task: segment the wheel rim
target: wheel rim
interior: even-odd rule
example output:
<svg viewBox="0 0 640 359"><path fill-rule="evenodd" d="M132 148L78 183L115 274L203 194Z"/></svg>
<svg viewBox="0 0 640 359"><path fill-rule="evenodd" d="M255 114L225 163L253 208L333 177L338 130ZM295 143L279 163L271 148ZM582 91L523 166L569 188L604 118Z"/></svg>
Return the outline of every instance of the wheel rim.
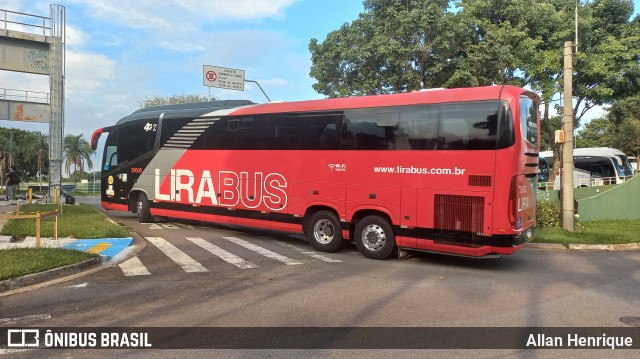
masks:
<svg viewBox="0 0 640 359"><path fill-rule="evenodd" d="M365 227L362 232L362 243L368 250L373 251L377 251L381 250L384 246L386 241L386 235L384 231L380 225L372 224Z"/></svg>
<svg viewBox="0 0 640 359"><path fill-rule="evenodd" d="M328 219L323 219L316 222L313 229L315 239L318 243L323 244L327 244L331 242L334 238L335 234L335 229L333 225Z"/></svg>
<svg viewBox="0 0 640 359"><path fill-rule="evenodd" d="M137 213L140 214L142 213L142 201L137 201L136 205Z"/></svg>

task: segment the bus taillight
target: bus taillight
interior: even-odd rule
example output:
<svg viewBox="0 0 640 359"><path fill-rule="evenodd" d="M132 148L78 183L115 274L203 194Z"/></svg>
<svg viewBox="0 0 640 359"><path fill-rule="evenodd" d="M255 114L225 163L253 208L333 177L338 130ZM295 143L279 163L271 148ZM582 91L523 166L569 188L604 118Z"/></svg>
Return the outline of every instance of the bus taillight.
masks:
<svg viewBox="0 0 640 359"><path fill-rule="evenodd" d="M509 221L513 229L514 228L518 228L517 218L518 216L518 185L517 176L513 176L511 182L509 190L508 205L508 215Z"/></svg>

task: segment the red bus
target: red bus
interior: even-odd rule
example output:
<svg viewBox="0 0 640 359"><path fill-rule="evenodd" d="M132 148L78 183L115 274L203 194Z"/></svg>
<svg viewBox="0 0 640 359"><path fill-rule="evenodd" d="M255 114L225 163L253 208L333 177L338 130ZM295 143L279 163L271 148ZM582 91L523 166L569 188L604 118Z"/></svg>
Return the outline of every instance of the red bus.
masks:
<svg viewBox="0 0 640 359"><path fill-rule="evenodd" d="M361 253L368 258L384 259L401 249L435 252L477 257L487 255L512 254L532 238L536 220L535 182L537 174L539 143L539 96L529 91L511 85L472 88L440 89L398 94L259 104L236 100L154 107L138 110L110 127L99 129L92 135L92 147L96 148L100 134L108 132L102 157L101 198L103 208L137 213L141 223L160 216L304 233L315 250L329 252L338 250L345 241L353 240Z"/></svg>

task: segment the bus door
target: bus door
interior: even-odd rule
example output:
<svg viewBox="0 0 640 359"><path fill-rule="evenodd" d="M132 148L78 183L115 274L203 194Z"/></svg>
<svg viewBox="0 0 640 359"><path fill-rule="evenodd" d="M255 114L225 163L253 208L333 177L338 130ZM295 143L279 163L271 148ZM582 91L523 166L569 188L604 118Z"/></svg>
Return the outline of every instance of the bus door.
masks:
<svg viewBox="0 0 640 359"><path fill-rule="evenodd" d="M101 181L101 189L102 187L101 200L109 203L126 204L126 198L124 201L120 198L126 196L122 187L122 176L116 172L119 163L118 160L118 138L119 130L115 129L109 133L105 145L101 168L102 172Z"/></svg>

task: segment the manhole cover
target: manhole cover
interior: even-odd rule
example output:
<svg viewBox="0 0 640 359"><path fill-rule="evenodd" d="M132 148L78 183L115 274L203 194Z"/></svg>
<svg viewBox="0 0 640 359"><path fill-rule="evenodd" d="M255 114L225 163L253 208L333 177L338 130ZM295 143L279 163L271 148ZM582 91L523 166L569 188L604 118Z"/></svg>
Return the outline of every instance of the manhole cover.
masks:
<svg viewBox="0 0 640 359"><path fill-rule="evenodd" d="M640 327L640 317L630 316L626 316L628 317L624 317L620 318L620 321L625 324L634 327Z"/></svg>

